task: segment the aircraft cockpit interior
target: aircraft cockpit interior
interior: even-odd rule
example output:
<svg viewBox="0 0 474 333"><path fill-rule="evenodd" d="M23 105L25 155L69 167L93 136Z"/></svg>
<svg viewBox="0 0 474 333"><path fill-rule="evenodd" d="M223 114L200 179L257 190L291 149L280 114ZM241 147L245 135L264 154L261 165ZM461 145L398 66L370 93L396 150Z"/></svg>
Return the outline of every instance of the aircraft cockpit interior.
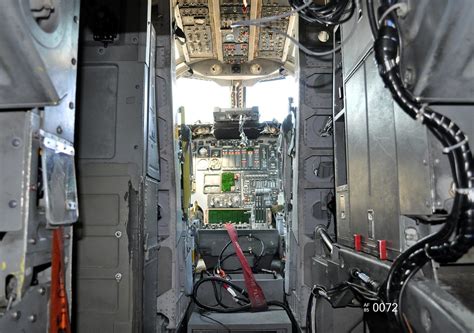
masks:
<svg viewBox="0 0 474 333"><path fill-rule="evenodd" d="M2 0L0 4L0 333L319 333L389 333L474 332L474 161L471 148L474 130L474 0Z"/></svg>

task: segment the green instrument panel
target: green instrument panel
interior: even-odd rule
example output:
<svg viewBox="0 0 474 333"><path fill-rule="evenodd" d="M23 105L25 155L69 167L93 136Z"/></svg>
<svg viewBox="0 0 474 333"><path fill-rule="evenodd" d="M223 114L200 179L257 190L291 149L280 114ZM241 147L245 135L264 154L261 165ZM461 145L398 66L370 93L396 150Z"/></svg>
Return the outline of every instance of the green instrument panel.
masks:
<svg viewBox="0 0 474 333"><path fill-rule="evenodd" d="M221 188L222 192L230 192L235 184L234 175L234 173L228 172L224 172L223 174L222 172L221 184Z"/></svg>
<svg viewBox="0 0 474 333"><path fill-rule="evenodd" d="M238 209L210 209L208 212L208 221L210 224L219 223L225 223L229 222L234 223L248 223L250 218L250 211L246 210Z"/></svg>

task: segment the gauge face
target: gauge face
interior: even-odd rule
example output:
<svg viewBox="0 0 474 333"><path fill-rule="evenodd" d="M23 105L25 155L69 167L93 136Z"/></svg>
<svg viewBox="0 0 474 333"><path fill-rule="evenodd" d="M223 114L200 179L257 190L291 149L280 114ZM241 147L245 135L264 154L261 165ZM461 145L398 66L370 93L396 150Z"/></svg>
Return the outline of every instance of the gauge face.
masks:
<svg viewBox="0 0 474 333"><path fill-rule="evenodd" d="M240 203L240 196L236 195L237 196L233 196L232 199L232 203L234 206L238 206Z"/></svg>
<svg viewBox="0 0 474 333"><path fill-rule="evenodd" d="M213 157L210 161L210 169L215 170L219 170L221 167L221 163L220 159L214 158Z"/></svg>
<svg viewBox="0 0 474 333"><path fill-rule="evenodd" d="M205 147L201 147L200 149L199 147L198 154L202 157L208 156L208 149Z"/></svg>
<svg viewBox="0 0 474 333"><path fill-rule="evenodd" d="M207 170L209 166L209 161L206 159L200 159L197 164L197 170L203 171L201 170Z"/></svg>

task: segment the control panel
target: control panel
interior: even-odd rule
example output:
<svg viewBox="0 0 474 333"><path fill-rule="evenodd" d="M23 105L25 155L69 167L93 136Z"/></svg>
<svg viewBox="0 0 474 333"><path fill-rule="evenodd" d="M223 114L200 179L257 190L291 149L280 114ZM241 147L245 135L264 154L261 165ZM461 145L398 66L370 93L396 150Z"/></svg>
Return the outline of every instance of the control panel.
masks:
<svg viewBox="0 0 474 333"><path fill-rule="evenodd" d="M208 0L179 0L178 6L188 51L191 58L208 58L214 56L212 33L208 4Z"/></svg>
<svg viewBox="0 0 474 333"><path fill-rule="evenodd" d="M288 17L267 23L259 29L258 50L256 56L261 58L282 59L286 38L284 34L288 31L289 23L289 17ZM262 3L262 9L261 16L264 17L276 16L288 12L291 8L286 4L277 0L264 0Z"/></svg>
<svg viewBox="0 0 474 333"><path fill-rule="evenodd" d="M269 229L274 227L273 215L278 206L282 205L280 193L282 189L281 176L281 163L279 157L277 137L273 136L262 136L254 140L249 140L248 146L242 146L240 139L218 140L214 137L198 138L193 141L193 161L194 175L193 192L191 200L201 208L204 214L204 223L203 228L212 229L222 228L224 224L229 222L233 223L239 228L262 229Z"/></svg>
<svg viewBox="0 0 474 333"><path fill-rule="evenodd" d="M248 61L249 41L249 27L239 27L231 28L232 23L244 20L248 20L250 17L250 5L243 4L241 1L229 0L220 0L220 7L221 25L220 29L222 36L222 43L223 59L224 63L233 64L240 64Z"/></svg>

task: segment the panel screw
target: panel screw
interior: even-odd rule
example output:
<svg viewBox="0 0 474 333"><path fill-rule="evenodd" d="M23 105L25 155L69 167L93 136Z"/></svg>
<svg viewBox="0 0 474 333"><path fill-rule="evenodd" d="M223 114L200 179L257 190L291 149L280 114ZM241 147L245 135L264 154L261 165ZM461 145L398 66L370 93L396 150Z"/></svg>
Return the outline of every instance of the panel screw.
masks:
<svg viewBox="0 0 474 333"><path fill-rule="evenodd" d="M33 315L28 316L28 320L31 322L35 322L37 318L35 314L31 314Z"/></svg>
<svg viewBox="0 0 474 333"><path fill-rule="evenodd" d="M28 243L31 244L36 244L36 239L34 238L30 238L29 240L28 238Z"/></svg>
<svg viewBox="0 0 474 333"><path fill-rule="evenodd" d="M56 128L56 132L59 134L62 134L63 132L63 130L61 126L59 126Z"/></svg>
<svg viewBox="0 0 474 333"><path fill-rule="evenodd" d="M21 140L18 138L14 138L11 143L13 147L19 147L21 143Z"/></svg>
<svg viewBox="0 0 474 333"><path fill-rule="evenodd" d="M72 65L76 65L77 62L75 58L72 58L71 61Z"/></svg>
<svg viewBox="0 0 474 333"><path fill-rule="evenodd" d="M18 320L21 316L21 312L20 311L16 311L11 314L11 315L14 320Z"/></svg>
<svg viewBox="0 0 474 333"><path fill-rule="evenodd" d="M10 200L8 204L10 208L16 208L18 204L16 200Z"/></svg>
<svg viewBox="0 0 474 333"><path fill-rule="evenodd" d="M413 69L409 68L407 68L405 72L404 79L405 84L408 86L412 86L415 82L415 74Z"/></svg>
<svg viewBox="0 0 474 333"><path fill-rule="evenodd" d="M122 236L122 232L120 231L116 231L115 234L116 237L119 238Z"/></svg>
<svg viewBox="0 0 474 333"><path fill-rule="evenodd" d="M40 287L38 290L38 292L41 294L39 295L44 295L46 293L46 289L44 287Z"/></svg>
<svg viewBox="0 0 474 333"><path fill-rule="evenodd" d="M115 276L116 281L119 282L120 282L122 278L122 274L120 273L116 273Z"/></svg>

